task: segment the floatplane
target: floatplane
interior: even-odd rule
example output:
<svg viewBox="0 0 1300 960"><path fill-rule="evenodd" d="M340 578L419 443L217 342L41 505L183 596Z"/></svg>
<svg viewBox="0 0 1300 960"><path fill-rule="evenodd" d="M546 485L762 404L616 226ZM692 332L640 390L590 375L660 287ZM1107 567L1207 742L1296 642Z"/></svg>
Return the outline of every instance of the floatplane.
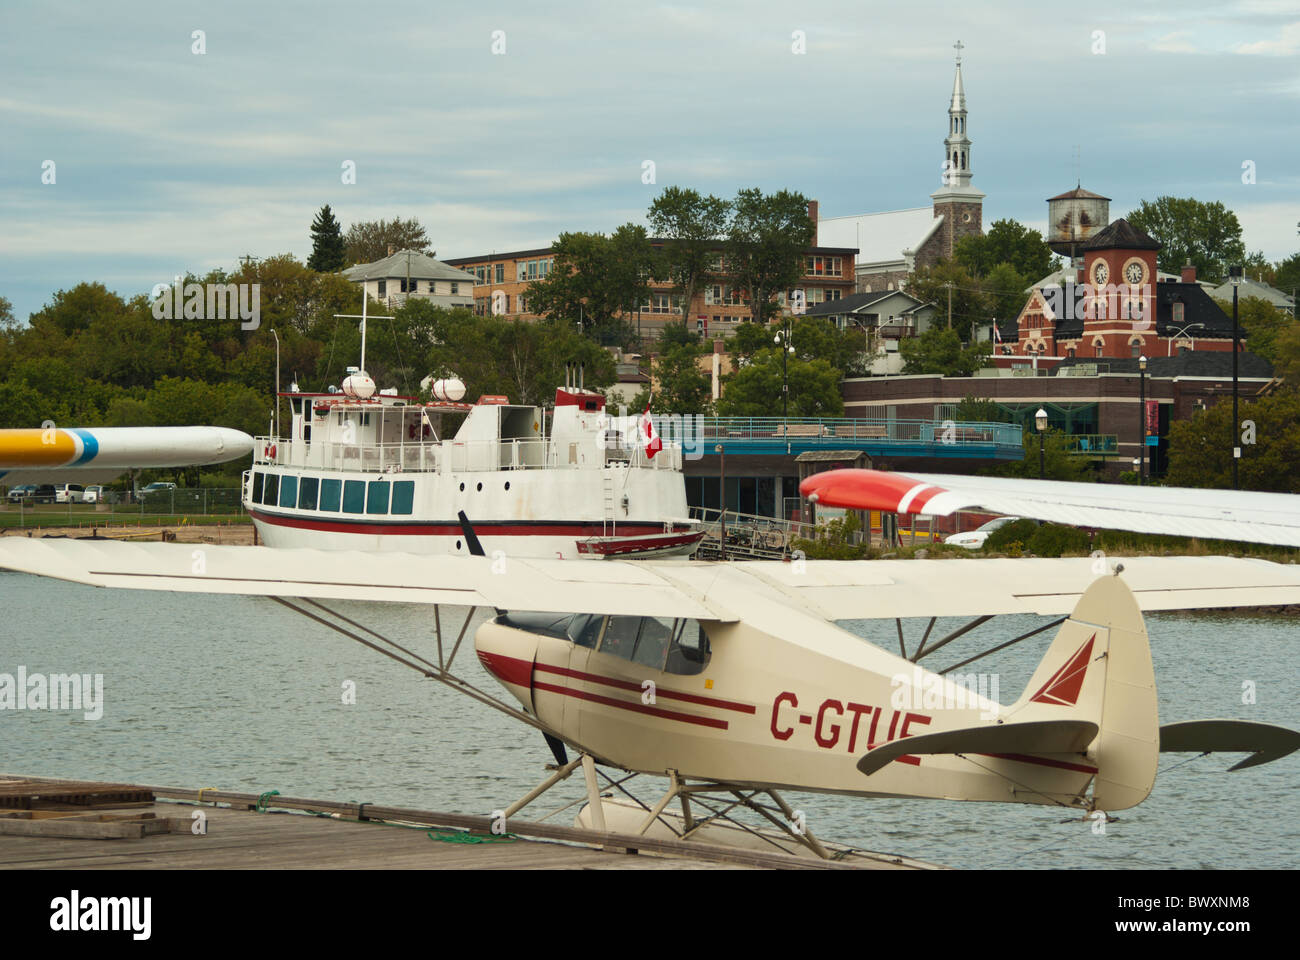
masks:
<svg viewBox="0 0 1300 960"><path fill-rule="evenodd" d="M546 779L500 812L507 820L580 769L587 787L578 825L623 838L644 835L777 847L802 856L840 858L848 851L813 835L781 791L1048 805L1087 821L1133 807L1151 794L1161 751L1246 752L1234 770L1278 759L1300 747L1300 734L1281 726L1238 719L1183 719L1161 725L1144 611L1300 603L1300 566L1225 557L835 561L690 562L681 560L581 562L541 558L487 557L465 512L458 516L471 557L447 557L222 546L1 539L0 567L97 586L265 596L539 731L555 757ZM1082 524L1300 546L1300 496L1135 488L976 478L911 477L874 471L831 471L806 479L801 492L824 505L938 514L975 507ZM956 668L1052 629L1056 632L1021 695L1008 705L956 683ZM431 636L421 648L389 638L328 605L339 599L432 604ZM930 655L997 615L1049 616L1050 620L947 667L931 667ZM472 621L485 608L490 614L472 636L479 662L505 691L499 696L470 679L457 659ZM899 650L877 647L836 624L857 617L896 620ZM633 774L668 780L654 803L632 799L623 784ZM737 808L755 811L772 825L757 832L730 816ZM929 618L923 637L908 646L905 618ZM942 636L931 636L939 618L968 619ZM458 628L447 605L468 610Z"/></svg>

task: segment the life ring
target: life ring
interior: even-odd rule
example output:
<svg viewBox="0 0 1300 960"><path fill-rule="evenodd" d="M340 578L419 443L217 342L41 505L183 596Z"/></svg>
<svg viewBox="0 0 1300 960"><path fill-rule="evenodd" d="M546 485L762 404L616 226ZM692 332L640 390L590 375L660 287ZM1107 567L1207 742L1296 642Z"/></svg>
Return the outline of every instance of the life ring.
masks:
<svg viewBox="0 0 1300 960"><path fill-rule="evenodd" d="M263 458L269 460L274 460L276 456L276 446L273 444L269 444L264 447Z"/></svg>

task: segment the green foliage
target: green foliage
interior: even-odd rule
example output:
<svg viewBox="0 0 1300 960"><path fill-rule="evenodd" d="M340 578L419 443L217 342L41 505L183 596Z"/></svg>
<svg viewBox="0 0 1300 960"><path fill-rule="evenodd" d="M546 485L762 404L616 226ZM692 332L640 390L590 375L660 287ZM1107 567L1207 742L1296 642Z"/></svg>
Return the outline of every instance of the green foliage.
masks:
<svg viewBox="0 0 1300 960"><path fill-rule="evenodd" d="M717 406L719 416L769 417L782 415L782 396L783 374L781 353L773 349L763 349L754 354L746 365L729 377ZM843 415L843 401L839 390L840 372L824 359L802 360L796 356L787 359L789 394L788 417L837 417Z"/></svg>
<svg viewBox="0 0 1300 960"><path fill-rule="evenodd" d="M832 519L817 526L814 539L794 538L791 542L791 550L801 552L806 559L856 560L866 558L870 552L867 544L852 542L860 528L857 511L846 511L842 518Z"/></svg>
<svg viewBox="0 0 1300 960"><path fill-rule="evenodd" d="M657 386L653 397L648 397L654 413L708 414L712 407L712 375L701 369L699 360L708 353L708 348L699 337L674 324L665 327L660 339L658 352L652 357L652 375ZM644 409L645 400L639 397L633 408L638 410Z"/></svg>
<svg viewBox="0 0 1300 960"><path fill-rule="evenodd" d="M986 341L963 347L957 331L935 326L916 337L906 338L900 341L899 350L904 362L904 374L939 374L956 377L969 377L977 370L984 366L992 350L992 345Z"/></svg>
<svg viewBox="0 0 1300 960"><path fill-rule="evenodd" d="M815 235L815 227L808 215L808 199L801 194L785 190L765 196L758 188L741 189L732 203L725 247L726 267L734 283L750 294L753 320L761 322L777 312L775 296L794 287L806 272L805 254Z"/></svg>
<svg viewBox="0 0 1300 960"><path fill-rule="evenodd" d="M552 244L555 266L548 276L531 284L528 293L529 309L555 322L572 326L605 345L629 346L635 334L623 316L649 297L648 279L654 268L655 256L644 227L629 223L619 227L610 237L600 233L564 233Z"/></svg>
<svg viewBox="0 0 1300 960"><path fill-rule="evenodd" d="M954 246L954 258L972 277L981 278L988 277L998 265L1007 264L1019 274L1027 278L1023 287L1053 272L1057 260L1039 232L1010 219L1003 219L994 222L984 235L960 238Z"/></svg>
<svg viewBox="0 0 1300 960"><path fill-rule="evenodd" d="M1018 271L1010 263L1001 263L994 267L982 281L981 286L991 310L992 317L998 320L1007 320L1016 318L1024 307L1028 298L1026 291L1034 279Z"/></svg>
<svg viewBox="0 0 1300 960"><path fill-rule="evenodd" d="M971 341L973 328L977 325L986 326L993 321L993 301L978 282L961 264L946 260L942 260L932 266L918 268L907 281L907 292L920 300L934 304L937 310L934 325L947 328L949 303L951 298L952 328L963 342Z"/></svg>
<svg viewBox="0 0 1300 960"><path fill-rule="evenodd" d="M1297 253L1277 263L1272 285L1283 292L1294 295L1300 291L1300 253Z"/></svg>
<svg viewBox="0 0 1300 960"><path fill-rule="evenodd" d="M1014 419L1010 413L993 400L977 398L968 393L956 406L951 419L959 423L1011 423Z"/></svg>
<svg viewBox="0 0 1300 960"><path fill-rule="evenodd" d="M1271 362L1277 362L1277 339L1285 329L1296 326L1296 321L1288 310L1281 309L1270 302L1258 297L1238 298L1238 321L1247 349ZM1232 316L1232 300L1217 300L1218 304L1228 316ZM1194 337L1199 331L1194 329L1187 332Z"/></svg>
<svg viewBox="0 0 1300 960"><path fill-rule="evenodd" d="M985 541L984 549L989 552L1006 552L1006 548L1013 543L1023 544L1032 539L1038 528L1038 522L1027 518L1023 518L1003 525L991 532Z"/></svg>
<svg viewBox="0 0 1300 960"><path fill-rule="evenodd" d="M714 275L713 262L721 248L721 240L725 234L730 207L727 201L710 195L705 196L692 189L669 186L652 202L647 217L656 238L666 241L653 268L656 278L671 280L683 305L683 326L686 326L689 305L703 284Z"/></svg>
<svg viewBox="0 0 1300 960"><path fill-rule="evenodd" d="M346 264L346 250L339 222L335 219L330 207L327 203L318 213L311 226L313 251L307 263L308 268L322 272L332 272L342 269Z"/></svg>
<svg viewBox="0 0 1300 960"><path fill-rule="evenodd" d="M1009 461L985 472L991 475L1037 479L1040 475L1040 442L1043 442L1044 479L1085 482L1094 479L1088 458L1071 454L1073 447L1069 435L1050 428L1041 434L1031 425L1023 430L1023 458L1018 461Z"/></svg>
<svg viewBox="0 0 1300 960"><path fill-rule="evenodd" d="M1090 552L1091 540L1087 531L1074 527L1049 523L1045 523L1038 526L1035 532L1025 543L1026 550L1038 557L1059 557L1065 554L1085 554Z"/></svg>
<svg viewBox="0 0 1300 960"><path fill-rule="evenodd" d="M1226 265L1245 261L1246 252L1242 239L1242 229L1237 217L1220 202L1202 202L1194 199L1162 196L1152 202L1144 201L1127 218L1131 225L1143 231L1163 245L1156 258L1159 269L1177 275L1188 260L1196 267L1198 279L1217 283L1226 278Z"/></svg>
<svg viewBox="0 0 1300 960"><path fill-rule="evenodd" d="M431 254L430 242L424 227L414 218L407 220L397 217L390 221L383 220L359 222L349 227L344 238L345 248L345 257L347 265L376 262L389 254L389 247L394 252L406 249Z"/></svg>
<svg viewBox="0 0 1300 960"><path fill-rule="evenodd" d="M1224 399L1188 420L1171 423L1169 436L1169 468L1165 479L1172 486L1231 488L1232 449L1234 441L1242 446L1243 454L1238 468L1241 489L1293 493L1300 492L1300 393L1288 391L1240 404L1240 419L1255 421L1255 444L1242 443L1242 431L1232 431L1231 400Z"/></svg>

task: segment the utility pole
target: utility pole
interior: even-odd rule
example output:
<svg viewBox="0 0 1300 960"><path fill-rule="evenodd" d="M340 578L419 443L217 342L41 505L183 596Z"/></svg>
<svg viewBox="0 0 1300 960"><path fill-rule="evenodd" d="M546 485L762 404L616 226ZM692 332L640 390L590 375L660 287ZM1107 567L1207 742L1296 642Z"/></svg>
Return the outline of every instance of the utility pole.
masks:
<svg viewBox="0 0 1300 960"><path fill-rule="evenodd" d="M1232 391L1233 411L1231 433L1231 444L1233 453L1232 468L1233 490L1239 490L1239 462L1242 450L1239 441L1238 396L1239 392L1238 371L1239 337L1238 312L1238 289L1242 280L1243 266L1229 266L1229 275L1233 288L1233 360L1232 365L1233 387Z"/></svg>
<svg viewBox="0 0 1300 960"><path fill-rule="evenodd" d="M953 286L950 280L946 285L948 289L948 300L947 323L948 329L952 330L952 294Z"/></svg>

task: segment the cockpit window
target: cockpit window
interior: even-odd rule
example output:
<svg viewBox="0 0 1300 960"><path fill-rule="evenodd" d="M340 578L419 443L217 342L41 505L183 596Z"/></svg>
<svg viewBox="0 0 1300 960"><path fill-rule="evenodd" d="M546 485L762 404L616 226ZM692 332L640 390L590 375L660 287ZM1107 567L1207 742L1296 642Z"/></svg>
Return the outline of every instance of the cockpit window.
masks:
<svg viewBox="0 0 1300 960"><path fill-rule="evenodd" d="M703 672L710 660L711 652L707 634L700 622L694 619L539 613L535 612L506 612L497 617L496 622L527 631L570 641L575 644L639 664L652 670L679 675L695 675Z"/></svg>

